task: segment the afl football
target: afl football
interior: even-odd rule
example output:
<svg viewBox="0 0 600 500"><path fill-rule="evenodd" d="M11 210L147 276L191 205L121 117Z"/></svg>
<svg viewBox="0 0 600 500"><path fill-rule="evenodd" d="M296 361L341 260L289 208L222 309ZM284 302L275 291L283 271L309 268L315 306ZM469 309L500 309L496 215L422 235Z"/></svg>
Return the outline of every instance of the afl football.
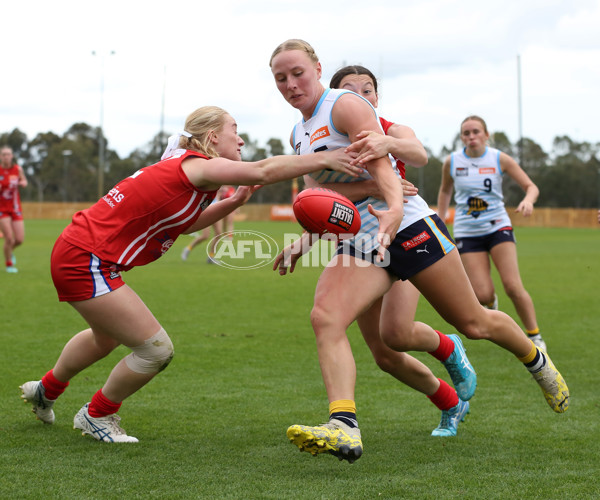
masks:
<svg viewBox="0 0 600 500"><path fill-rule="evenodd" d="M361 226L361 220L359 212L355 205L346 197L335 191L323 188L308 188L299 193L293 204L294 215L300 224L307 232L321 234L332 233L343 238L350 238L357 234Z"/></svg>

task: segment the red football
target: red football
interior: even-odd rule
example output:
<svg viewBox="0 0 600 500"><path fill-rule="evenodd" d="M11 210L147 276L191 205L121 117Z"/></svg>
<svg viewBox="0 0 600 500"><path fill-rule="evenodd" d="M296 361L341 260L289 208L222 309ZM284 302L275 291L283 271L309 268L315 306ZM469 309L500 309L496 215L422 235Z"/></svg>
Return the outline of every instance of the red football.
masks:
<svg viewBox="0 0 600 500"><path fill-rule="evenodd" d="M356 206L346 197L332 190L321 188L308 188L299 193L293 204L293 210L297 220L303 228L309 232L321 235L328 233L350 237L357 234L361 226L361 218Z"/></svg>

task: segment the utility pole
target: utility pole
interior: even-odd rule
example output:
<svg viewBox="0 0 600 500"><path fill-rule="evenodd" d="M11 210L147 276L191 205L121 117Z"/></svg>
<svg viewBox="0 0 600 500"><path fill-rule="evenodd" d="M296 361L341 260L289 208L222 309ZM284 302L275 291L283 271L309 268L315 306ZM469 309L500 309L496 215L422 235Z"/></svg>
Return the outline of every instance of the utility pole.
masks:
<svg viewBox="0 0 600 500"><path fill-rule="evenodd" d="M165 105L166 83L167 67L166 64L164 65L163 78L162 99L161 103L160 126L160 133L159 135L161 148L164 149L167 145L164 139L164 132L165 110Z"/></svg>
<svg viewBox="0 0 600 500"><path fill-rule="evenodd" d="M95 51L92 51L92 55L100 57L100 108L99 141L99 159L97 179L98 185L98 191L97 196L99 200L104 194L104 186L105 160L105 146L103 126L104 126L104 58L105 54L100 54ZM109 52L109 55L115 55L115 50Z"/></svg>

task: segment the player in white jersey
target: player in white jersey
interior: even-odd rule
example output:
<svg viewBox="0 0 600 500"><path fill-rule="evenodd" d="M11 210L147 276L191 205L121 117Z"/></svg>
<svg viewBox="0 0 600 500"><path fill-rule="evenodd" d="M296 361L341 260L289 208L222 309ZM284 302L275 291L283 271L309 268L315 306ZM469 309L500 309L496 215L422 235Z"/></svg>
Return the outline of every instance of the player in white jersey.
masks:
<svg viewBox="0 0 600 500"><path fill-rule="evenodd" d="M477 116L469 116L462 122L460 136L465 148L447 157L442 167L442 179L438 196L438 215L445 220L453 190L456 204L453 231L461 259L480 303L486 307L497 308L497 299L491 274L490 256L498 271L505 291L512 301L530 339L539 347L546 350L546 345L541 336L532 299L523 285L519 271L516 247L511 220L504 206L502 186L503 176L507 175L517 182L526 194L515 211L526 217L530 216L539 194L537 187L513 158L498 150L488 146L489 133L485 121Z"/></svg>
<svg viewBox="0 0 600 500"><path fill-rule="evenodd" d="M357 324L379 367L400 381L425 394L442 413L439 426L432 432L432 436L454 436L457 432L457 426L469 409L469 402L476 388L476 374L467 358L459 338L455 335L446 335L421 322L414 321L420 293L409 280L397 280L386 294L388 302L394 304L394 308L387 308L382 316L383 297L375 301L371 307L357 318ZM365 135L357 145L378 151L375 156L393 152L391 158L392 164L404 180L406 163L420 168L427 164L427 153L412 129L380 118L385 135L375 134ZM378 105L377 79L366 67L353 65L342 68L332 76L329 88L350 90L365 98L376 109ZM355 202L364 200L375 186L370 186L369 181L346 183L317 184L309 174L303 178L308 187L323 187L336 190ZM436 377L429 368L415 358L399 350L402 343L402 350L429 351L431 355L443 363L450 375L456 390L445 381ZM409 187L405 191L405 214L410 210L421 218L423 213L429 213L425 203L418 195L412 184L408 183ZM383 342L380 333L380 322L392 326L398 340L393 350Z"/></svg>
<svg viewBox="0 0 600 500"><path fill-rule="evenodd" d="M425 211L418 220L408 226L397 219L403 215L403 196L399 178L391 166L388 155L363 161L368 171L374 178L385 204L372 198L367 201L368 212L379 219L379 228L372 229L372 221L366 220L357 240L341 249L345 255L335 255L320 275L310 319L316 336L319 361L329 401L329 422L319 426L291 425L287 432L288 438L302 450L312 454L329 453L352 462L362 455L362 440L356 417L355 395L356 367L345 329L376 300L384 295L397 279L410 279L442 317L470 339L488 339L510 351L522 361L541 387L548 404L558 413L568 408L569 393L563 378L546 355L529 340L512 318L504 313L485 309L478 302L446 228L439 218ZM375 111L364 99L354 93L325 89L320 82L322 69L313 48L303 40L292 39L280 44L271 55L270 65L278 89L288 103L301 112L303 118L296 128L291 141L297 152L303 154L351 144L366 133L382 134ZM275 260L281 275L292 269L312 235L304 234L299 244L292 244ZM379 335L394 350L399 339L392 325L383 325ZM394 306L383 298L383 309ZM394 229L392 243L385 240ZM335 177L324 174L324 179L331 181ZM357 162L361 163L363 157L359 151ZM382 206L379 211L372 205Z"/></svg>

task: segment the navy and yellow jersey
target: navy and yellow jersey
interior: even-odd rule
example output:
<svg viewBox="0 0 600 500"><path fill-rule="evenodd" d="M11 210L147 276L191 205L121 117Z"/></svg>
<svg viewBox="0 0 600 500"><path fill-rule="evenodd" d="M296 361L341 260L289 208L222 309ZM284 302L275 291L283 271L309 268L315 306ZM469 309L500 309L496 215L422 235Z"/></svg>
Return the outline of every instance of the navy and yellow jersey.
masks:
<svg viewBox="0 0 600 500"><path fill-rule="evenodd" d="M481 236L492 233L504 227L511 226L511 222L504 205L502 186L503 173L500 163L500 151L488 146L481 157L470 157L466 154L464 149L451 154L450 173L454 182L454 198L456 205L453 232L455 238Z"/></svg>

